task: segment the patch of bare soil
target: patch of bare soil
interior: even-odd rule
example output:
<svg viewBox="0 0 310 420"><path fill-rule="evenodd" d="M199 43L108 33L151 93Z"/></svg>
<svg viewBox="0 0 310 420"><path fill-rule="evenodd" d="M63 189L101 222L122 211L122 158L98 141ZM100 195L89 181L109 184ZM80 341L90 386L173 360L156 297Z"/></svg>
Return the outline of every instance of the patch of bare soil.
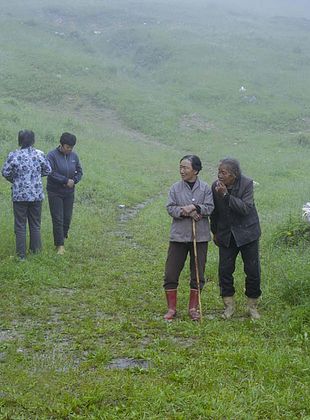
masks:
<svg viewBox="0 0 310 420"><path fill-rule="evenodd" d="M18 333L17 335L16 331L8 330L0 330L0 343L6 341L14 339L18 337Z"/></svg>
<svg viewBox="0 0 310 420"><path fill-rule="evenodd" d="M131 368L148 369L150 366L150 362L146 360L141 359L123 358L116 358L118 359L113 359L107 366L108 369L126 369Z"/></svg>
<svg viewBox="0 0 310 420"><path fill-rule="evenodd" d="M215 128L214 124L195 113L192 113L194 114L183 115L180 121L179 126L181 130L186 131L190 130L191 131L206 132L211 130Z"/></svg>
<svg viewBox="0 0 310 420"><path fill-rule="evenodd" d="M119 209L120 213L119 220L120 223L125 223L133 219L137 216L140 211L153 202L159 197L159 193L158 195L153 196L141 203L139 203L132 207L128 207L120 205Z"/></svg>

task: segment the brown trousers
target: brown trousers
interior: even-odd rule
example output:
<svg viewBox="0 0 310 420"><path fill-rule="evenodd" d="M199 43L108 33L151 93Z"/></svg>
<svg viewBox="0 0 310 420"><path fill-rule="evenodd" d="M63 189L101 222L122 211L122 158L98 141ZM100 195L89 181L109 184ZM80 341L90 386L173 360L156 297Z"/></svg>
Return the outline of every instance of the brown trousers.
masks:
<svg viewBox="0 0 310 420"><path fill-rule="evenodd" d="M185 264L189 252L190 255L190 288L197 289L197 283L195 263L194 248L193 242L188 242L184 243L180 242L170 242L168 252L165 269L164 284L164 289L166 290L177 289L181 272ZM207 256L208 242L197 242L197 251L198 269L200 284L201 291L205 283L204 274Z"/></svg>

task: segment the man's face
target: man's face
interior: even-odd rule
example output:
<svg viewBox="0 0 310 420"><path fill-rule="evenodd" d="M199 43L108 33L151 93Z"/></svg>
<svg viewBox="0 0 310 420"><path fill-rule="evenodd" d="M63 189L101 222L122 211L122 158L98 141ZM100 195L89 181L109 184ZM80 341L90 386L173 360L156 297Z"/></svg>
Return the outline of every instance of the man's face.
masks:
<svg viewBox="0 0 310 420"><path fill-rule="evenodd" d="M233 175L228 167L224 165L220 165L218 168L218 180L227 186L232 186L235 181L236 177Z"/></svg>

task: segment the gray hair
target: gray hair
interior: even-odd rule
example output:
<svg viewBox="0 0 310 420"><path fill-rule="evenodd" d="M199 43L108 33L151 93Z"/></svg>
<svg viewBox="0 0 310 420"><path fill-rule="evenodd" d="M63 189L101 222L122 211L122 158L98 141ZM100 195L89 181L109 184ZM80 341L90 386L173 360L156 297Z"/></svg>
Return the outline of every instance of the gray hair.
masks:
<svg viewBox="0 0 310 420"><path fill-rule="evenodd" d="M238 160L234 158L227 157L219 161L220 165L224 165L232 175L238 178L241 176L241 171L240 164Z"/></svg>

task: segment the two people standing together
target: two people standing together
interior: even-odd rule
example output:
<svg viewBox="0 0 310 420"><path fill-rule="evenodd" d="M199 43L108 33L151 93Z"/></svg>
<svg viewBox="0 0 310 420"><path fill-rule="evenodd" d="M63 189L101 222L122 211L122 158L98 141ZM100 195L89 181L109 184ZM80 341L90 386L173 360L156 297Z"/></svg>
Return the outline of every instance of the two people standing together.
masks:
<svg viewBox="0 0 310 420"><path fill-rule="evenodd" d="M190 254L190 281L189 316L194 321L200 320L201 315L198 307L199 293L205 284L204 273L207 255L208 243L211 239L211 230L213 234L213 240L219 250L219 263L218 272L220 292L224 305L223 319L228 319L232 317L235 311L235 292L233 275L237 256L241 253L245 275L245 294L247 298L247 310L252 319L260 318L257 308L258 299L261 295L259 249L260 226L253 195L253 180L243 175L238 160L231 158L220 160L218 168L218 179L213 183L211 188L204 182L199 179L198 175L202 167L199 157L194 155L186 155L180 161L180 170L181 180L173 185L169 192L167 207L168 214L173 218L170 233L170 240L165 269L164 284L168 308L168 312L164 316L165 320L170 321L176 316L177 292L179 277L183 268L188 254ZM192 222L194 218L197 233L194 244ZM199 278L199 285L197 278L197 273Z"/></svg>
<svg viewBox="0 0 310 420"><path fill-rule="evenodd" d="M26 231L28 222L30 240L29 244L30 252L35 253L39 252L41 248L41 212L44 195L42 181L42 177L47 176L47 188L49 204L53 227L54 242L58 254L64 254L64 240L68 235L73 209L75 184L79 182L83 174L78 156L72 150L76 142L76 137L69 133L63 133L60 139L60 145L46 156L42 151L34 148L35 138L34 132L30 130L21 130L18 134L18 144L20 148L10 153L5 162L1 173L12 185L12 195L14 219L14 228L16 240L16 253L20 260L24 260L26 256Z"/></svg>

